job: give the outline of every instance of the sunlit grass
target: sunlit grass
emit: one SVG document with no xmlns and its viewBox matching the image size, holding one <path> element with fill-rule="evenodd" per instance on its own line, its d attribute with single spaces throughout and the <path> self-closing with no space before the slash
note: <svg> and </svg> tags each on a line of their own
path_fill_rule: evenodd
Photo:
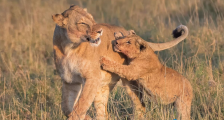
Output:
<svg viewBox="0 0 224 120">
<path fill-rule="evenodd" d="M 108 23 L 122 26 L 127 29 L 134 29 L 138 35 L 148 41 L 157 42 L 163 42 L 172 40 L 171 32 L 180 24 L 188 26 L 190 32 L 188 38 L 184 41 L 171 49 L 159 52 L 156 52 L 160 58 L 161 62 L 183 74 L 191 82 L 194 92 L 191 115 L 193 120 L 209 120 L 211 119 L 220 120 L 224 119 L 224 77 L 223 73 L 224 57 L 224 21 L 223 17 L 224 13 L 224 2 L 220 0 L 146 0 L 138 1 L 140 0 L 114 0 L 110 1 L 100 0 L 67 0 L 58 1 L 52 0 L 0 0 L 0 21 L 2 26 L 0 30 L 0 119 L 34 119 L 66 119 L 61 110 L 61 79 L 54 71 L 53 51 L 52 44 L 53 31 L 55 26 L 51 18 L 52 14 L 60 13 L 69 7 L 70 4 L 75 4 L 87 8 L 98 23 Z M 123 88 L 118 86 L 113 91 L 110 96 L 108 107 L 109 114 L 112 119 L 124 119 L 135 118 L 134 106 Z M 165 120 L 176 118 L 176 111 L 172 105 L 166 106 L 150 103 L 149 99 L 145 95 L 145 100 L 147 108 L 146 119 Z M 87 113 L 94 118 L 95 111 L 93 106 Z"/>
</svg>

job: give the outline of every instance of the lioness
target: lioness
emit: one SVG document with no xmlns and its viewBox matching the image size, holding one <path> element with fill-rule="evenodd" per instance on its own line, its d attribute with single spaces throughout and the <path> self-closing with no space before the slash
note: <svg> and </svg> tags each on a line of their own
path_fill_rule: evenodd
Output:
<svg viewBox="0 0 224 120">
<path fill-rule="evenodd" d="M 116 41 L 114 45 L 114 50 L 125 55 L 129 60 L 128 65 L 123 65 L 115 61 L 111 60 L 106 57 L 101 57 L 101 65 L 103 69 L 113 73 L 115 73 L 124 78 L 130 81 L 137 80 L 143 87 L 147 92 L 149 96 L 151 101 L 155 102 L 159 102 L 163 104 L 169 104 L 175 102 L 177 110 L 181 115 L 183 120 L 189 120 L 190 118 L 191 105 L 193 94 L 191 85 L 189 81 L 176 71 L 161 64 L 158 58 L 152 49 L 148 44 L 148 43 L 138 36 L 132 31 L 131 31 L 129 36 L 124 36 L 120 33 L 115 33 Z M 175 36 L 180 33 L 181 28 L 185 26 L 180 25 L 177 29 L 173 32 Z M 180 119 L 180 114 L 178 118 Z"/>
<path fill-rule="evenodd" d="M 56 68 L 61 76 L 63 82 L 62 89 L 62 109 L 65 115 L 73 119 L 84 119 L 86 112 L 93 102 L 96 109 L 96 119 L 105 119 L 107 116 L 106 108 L 109 95 L 109 93 L 114 87 L 120 78 L 118 75 L 105 71 L 100 69 L 100 65 L 99 61 L 100 57 L 106 55 L 111 57 L 115 61 L 121 64 L 125 62 L 125 58 L 121 55 L 113 51 L 111 42 L 116 39 L 114 37 L 114 32 L 120 31 L 126 35 L 127 32 L 124 28 L 107 24 L 97 24 L 94 20 L 91 14 L 90 14 L 83 9 L 77 6 L 72 6 L 60 14 L 56 14 L 52 16 L 53 20 L 57 24 L 55 28 L 53 39 L 54 56 Z M 149 45 L 156 51 L 167 49 L 175 45 L 187 37 L 187 30 L 183 29 L 186 33 L 180 37 L 171 42 L 158 44 L 148 42 Z M 103 28 L 102 29 L 104 33 L 101 37 L 101 43 L 95 46 L 86 39 L 87 34 L 92 32 L 93 27 Z M 137 99 L 137 95 L 130 89 L 133 84 L 130 82 L 123 80 L 123 82 L 137 109 L 145 109 L 141 102 Z"/>
</svg>

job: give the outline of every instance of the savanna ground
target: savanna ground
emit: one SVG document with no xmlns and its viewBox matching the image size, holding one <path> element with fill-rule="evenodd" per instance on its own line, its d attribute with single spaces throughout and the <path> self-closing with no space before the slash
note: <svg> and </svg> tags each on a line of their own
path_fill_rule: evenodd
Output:
<svg viewBox="0 0 224 120">
<path fill-rule="evenodd" d="M 35 120 L 46 119 L 50 120 L 66 119 L 61 110 L 61 82 L 60 78 L 55 71 L 53 57 L 52 38 L 55 25 L 50 15 L 57 13 L 61 13 L 71 5 L 69 4 L 75 4 L 87 8 L 98 23 L 108 23 L 122 26 L 127 29 L 134 29 L 138 35 L 149 41 L 156 42 L 163 42 L 172 40 L 171 31 L 180 24 L 188 25 L 190 33 L 186 40 L 174 47 L 165 51 L 157 52 L 161 62 L 181 73 L 188 78 L 192 85 L 194 90 L 194 97 L 192 105 L 191 114 L 193 120 L 224 120 L 224 75 L 223 71 L 224 67 L 224 0 L 125 0 L 114 0 L 110 1 L 106 0 L 13 0 L 0 0 L 0 22 L 2 27 L 0 29 L 0 120 L 21 119 Z M 130 99 L 123 88 L 118 86 L 110 95 L 108 107 L 109 114 L 112 119 L 127 119 L 134 118 L 134 107 Z M 176 110 L 171 106 L 163 106 L 150 103 L 145 95 L 145 100 L 147 108 L 146 119 L 161 120 L 170 120 L 175 118 Z M 87 114 L 93 117 L 95 116 L 94 107 L 91 107 Z"/>
</svg>

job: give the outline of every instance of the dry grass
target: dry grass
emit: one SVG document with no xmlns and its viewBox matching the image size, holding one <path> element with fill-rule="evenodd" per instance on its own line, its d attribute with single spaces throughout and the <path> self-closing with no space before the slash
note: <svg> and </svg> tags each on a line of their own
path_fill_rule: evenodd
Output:
<svg viewBox="0 0 224 120">
<path fill-rule="evenodd" d="M 61 110 L 61 81 L 59 76 L 55 75 L 52 48 L 52 38 L 55 25 L 51 18 L 51 14 L 60 13 L 69 7 L 70 4 L 76 4 L 87 8 L 90 13 L 94 16 L 95 20 L 99 23 L 103 22 L 122 26 L 128 29 L 133 29 L 142 37 L 146 40 L 157 42 L 172 41 L 171 33 L 174 28 L 180 24 L 188 25 L 190 32 L 189 36 L 185 41 L 170 49 L 158 53 L 162 61 L 168 66 L 180 72 L 190 80 L 194 90 L 194 96 L 191 115 L 193 120 L 209 120 L 211 119 L 220 120 L 224 119 L 224 77 L 223 73 L 224 57 L 224 2 L 221 0 L 141 0 L 114 0 L 110 1 L 100 0 L 67 0 L 52 0 L 0 0 L 0 21 L 2 24 L 0 31 L 0 119 L 4 120 L 17 119 L 54 119 L 65 119 Z M 111 119 L 128 119 L 134 117 L 133 105 L 122 87 L 119 87 L 111 93 L 108 108 Z M 154 104 L 149 102 L 146 95 L 147 110 L 146 117 L 148 119 L 165 120 L 174 119 L 176 115 L 176 110 L 171 106 L 163 106 Z M 88 113 L 94 117 L 94 109 L 92 106 Z"/>
</svg>

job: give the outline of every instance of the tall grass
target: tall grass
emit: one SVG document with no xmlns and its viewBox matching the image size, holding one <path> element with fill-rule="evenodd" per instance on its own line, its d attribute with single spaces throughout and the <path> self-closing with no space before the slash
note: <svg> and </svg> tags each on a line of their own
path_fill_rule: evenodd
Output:
<svg viewBox="0 0 224 120">
<path fill-rule="evenodd" d="M 60 13 L 69 7 L 70 4 L 75 4 L 87 8 L 98 23 L 109 23 L 125 27 L 127 29 L 134 29 L 138 35 L 148 41 L 159 42 L 172 41 L 171 31 L 180 24 L 184 24 L 188 26 L 190 32 L 187 39 L 173 48 L 157 53 L 160 58 L 161 62 L 176 70 L 188 78 L 192 85 L 194 90 L 194 96 L 191 115 L 193 120 L 203 119 L 204 120 L 220 120 L 224 119 L 224 76 L 223 72 L 224 58 L 224 1 L 220 0 L 144 0 L 113 0 L 111 1 L 99 0 L 20 0 L 0 0 L 0 21 L 1 25 L 0 34 L 0 119 L 6 120 L 15 119 L 54 119 L 66 119 L 61 110 L 61 81 L 59 76 L 53 71 L 55 70 L 53 58 L 52 45 L 52 38 L 55 25 L 51 18 L 51 14 Z M 111 119 L 135 119 L 135 114 L 134 107 L 129 97 L 123 88 L 118 86 L 111 94 L 109 100 L 108 109 Z M 147 108 L 146 119 L 166 120 L 176 118 L 176 111 L 172 105 L 166 106 L 150 103 L 149 99 L 145 96 L 145 100 Z M 94 106 L 88 112 L 93 118 L 95 115 Z"/>
</svg>

